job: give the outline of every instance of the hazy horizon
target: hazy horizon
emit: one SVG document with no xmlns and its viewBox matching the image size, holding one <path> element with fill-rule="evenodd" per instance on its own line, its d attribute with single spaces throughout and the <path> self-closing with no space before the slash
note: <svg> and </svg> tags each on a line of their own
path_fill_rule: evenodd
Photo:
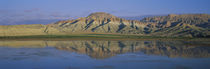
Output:
<svg viewBox="0 0 210 69">
<path fill-rule="evenodd" d="M 152 0 L 99 0 L 49 0 L 0 0 L 0 25 L 5 25 L 22 24 L 26 24 L 23 22 L 27 21 L 44 20 L 46 20 L 42 22 L 53 22 L 57 20 L 73 19 L 75 18 L 88 16 L 90 13 L 99 12 L 104 12 L 112 14 L 116 16 L 125 17 L 145 16 L 146 15 L 156 15 L 177 14 L 210 14 L 210 10 L 209 6 L 210 1 L 208 0 L 179 0 L 175 0 L 171 1 L 167 0 L 158 0 L 160 1 Z"/>
</svg>

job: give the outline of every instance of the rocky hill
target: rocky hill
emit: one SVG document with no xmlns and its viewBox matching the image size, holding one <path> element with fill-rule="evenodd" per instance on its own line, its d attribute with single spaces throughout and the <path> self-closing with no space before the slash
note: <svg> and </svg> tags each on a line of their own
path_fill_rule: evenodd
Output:
<svg viewBox="0 0 210 69">
<path fill-rule="evenodd" d="M 34 26 L 28 25 L 21 25 L 22 27 L 19 27 L 20 25 L 10 26 L 0 26 L 0 36 L 24 35 L 33 35 L 54 34 L 52 35 L 61 34 L 71 34 L 80 33 L 78 34 L 87 33 L 97 33 L 104 34 L 108 33 L 115 34 L 133 34 L 147 36 L 157 36 L 178 37 L 209 37 L 210 35 L 210 15 L 206 14 L 189 14 L 179 15 L 171 14 L 167 16 L 158 16 L 145 18 L 139 21 L 137 20 L 128 20 L 114 16 L 110 14 L 102 12 L 98 12 L 88 15 L 90 16 L 80 18 L 73 20 L 58 21 L 58 22 L 46 25 L 32 25 Z"/>
<path fill-rule="evenodd" d="M 179 15 L 171 14 L 167 16 L 159 16 L 148 18 L 143 18 L 145 19 L 141 20 L 141 22 L 145 22 L 146 23 L 151 22 L 154 24 L 149 24 L 149 26 L 147 26 L 147 32 L 152 34 L 153 35 L 173 36 L 180 36 L 197 37 L 209 37 L 210 31 L 210 15 L 206 14 L 189 14 Z"/>
<path fill-rule="evenodd" d="M 117 17 L 110 14 L 101 12 L 96 12 L 98 13 L 93 13 L 91 14 L 87 17 L 81 18 L 74 20 L 72 20 L 60 21 L 53 24 L 50 24 L 49 27 L 53 28 L 59 31 L 59 32 L 74 33 L 85 33 L 83 32 L 89 33 L 93 33 L 91 32 L 98 33 L 113 33 L 130 34 L 144 34 L 143 29 L 143 28 L 147 25 L 143 23 L 138 21 L 132 20 L 127 20 L 120 18 Z M 48 33 L 52 33 L 52 32 L 49 28 Z"/>
</svg>

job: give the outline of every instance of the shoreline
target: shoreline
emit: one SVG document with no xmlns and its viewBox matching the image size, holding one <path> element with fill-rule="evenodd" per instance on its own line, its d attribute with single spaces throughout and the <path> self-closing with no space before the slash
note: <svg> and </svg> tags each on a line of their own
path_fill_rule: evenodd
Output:
<svg viewBox="0 0 210 69">
<path fill-rule="evenodd" d="M 178 40 L 193 41 L 210 41 L 210 38 L 198 38 L 182 37 L 169 37 L 153 36 L 148 36 L 132 35 L 123 35 L 107 34 L 109 35 L 105 34 L 99 34 L 101 35 L 95 34 L 83 34 L 81 35 L 41 35 L 25 36 L 0 36 L 0 41 L 9 40 L 53 40 L 57 41 L 56 40 L 60 41 L 65 40 L 159 40 L 163 41 L 172 40 Z"/>
</svg>

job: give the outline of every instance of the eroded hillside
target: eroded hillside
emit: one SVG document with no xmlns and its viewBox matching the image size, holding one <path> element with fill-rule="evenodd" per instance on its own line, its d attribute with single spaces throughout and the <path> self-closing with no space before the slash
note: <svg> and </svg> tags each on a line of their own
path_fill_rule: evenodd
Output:
<svg viewBox="0 0 210 69">
<path fill-rule="evenodd" d="M 74 20 L 70 20 L 58 21 L 58 22 L 47 25 L 38 25 L 40 24 L 34 25 L 18 25 L 4 26 L 0 26 L 0 36 L 5 36 L 26 35 L 45 35 L 52 34 L 50 35 L 67 34 L 74 34 L 79 33 L 77 34 L 88 33 L 94 33 L 105 34 L 109 33 L 114 34 L 133 34 L 147 36 L 157 36 L 178 37 L 209 37 L 210 35 L 210 15 L 206 14 L 189 14 L 179 15 L 171 14 L 167 16 L 157 16 L 153 17 L 145 18 L 139 21 L 137 20 L 128 20 L 121 18 L 119 18 L 110 14 L 102 12 L 95 12 L 97 13 L 93 13 L 86 17 L 79 18 Z"/>
</svg>

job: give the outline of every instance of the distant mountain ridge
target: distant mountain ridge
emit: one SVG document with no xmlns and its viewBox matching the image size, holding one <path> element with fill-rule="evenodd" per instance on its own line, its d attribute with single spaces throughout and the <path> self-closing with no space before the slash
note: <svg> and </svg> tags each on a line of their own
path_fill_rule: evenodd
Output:
<svg viewBox="0 0 210 69">
<path fill-rule="evenodd" d="M 14 21 L 10 21 L 9 19 L 6 21 L 0 21 L 0 25 L 18 25 L 31 24 L 48 24 L 53 23 L 62 19 L 30 19 L 26 20 Z"/>
<path fill-rule="evenodd" d="M 167 16 L 167 14 L 161 14 L 157 15 L 159 14 L 156 14 L 152 15 L 145 15 L 133 16 L 118 16 L 121 18 L 128 20 L 141 20 L 145 18 L 157 16 Z"/>
<path fill-rule="evenodd" d="M 177 37 L 209 37 L 210 35 L 210 15 L 208 14 L 189 14 L 179 15 L 171 14 L 167 16 L 160 16 L 148 17 L 141 20 L 128 20 L 114 16 L 108 13 L 100 12 L 95 12 L 97 13 L 93 13 L 86 17 L 82 17 L 77 19 L 72 20 L 68 20 L 58 21 L 58 22 L 46 25 L 36 25 L 36 27 L 28 25 L 22 25 L 22 29 L 26 28 L 20 32 L 17 32 L 21 30 L 19 28 L 14 28 L 18 25 L 14 26 L 0 26 L 0 31 L 1 36 L 11 36 L 25 34 L 23 33 L 30 35 L 30 31 L 34 30 L 32 35 L 44 35 L 51 34 L 55 35 L 58 34 L 62 34 L 89 33 L 99 33 L 104 34 L 108 33 L 115 34 L 133 34 L 145 36 L 156 36 Z M 14 29 L 16 33 L 10 31 L 14 31 Z M 4 29 L 3 32 L 1 30 Z"/>
</svg>

